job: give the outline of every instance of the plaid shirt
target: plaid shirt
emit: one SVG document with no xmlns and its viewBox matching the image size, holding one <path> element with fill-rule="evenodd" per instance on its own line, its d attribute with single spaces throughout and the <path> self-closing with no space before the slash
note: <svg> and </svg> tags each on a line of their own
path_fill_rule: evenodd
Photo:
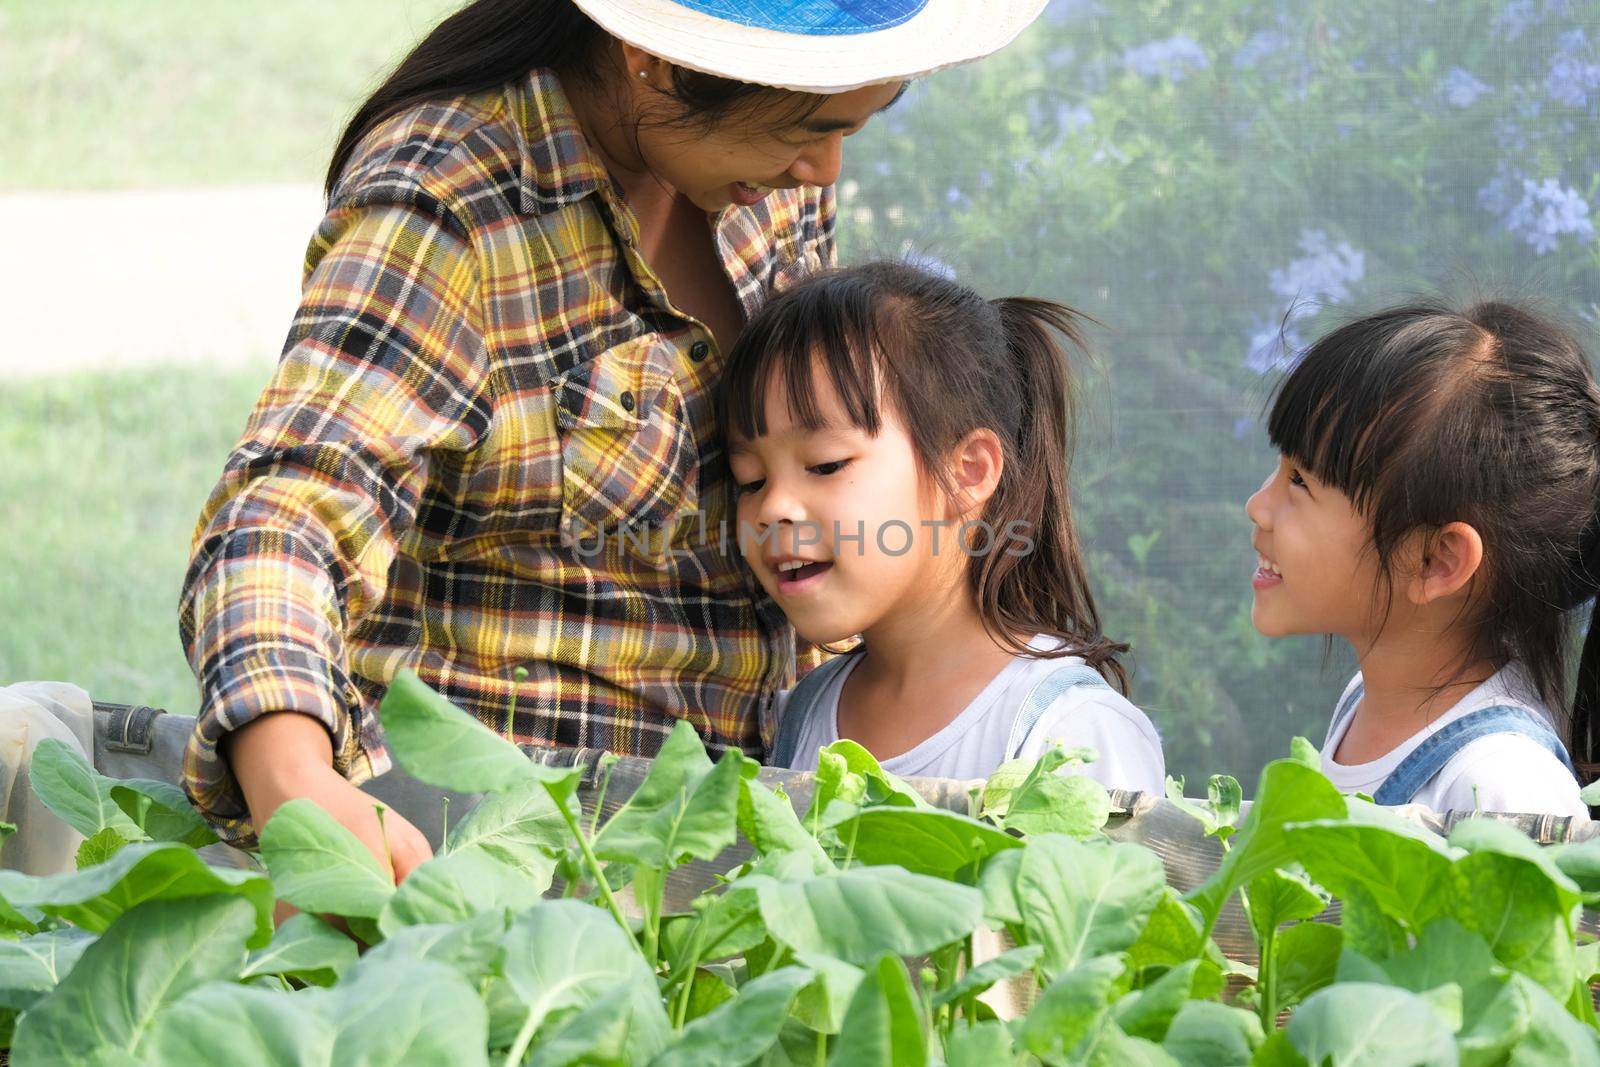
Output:
<svg viewBox="0 0 1600 1067">
<path fill-rule="evenodd" d="M 710 400 L 722 357 L 707 328 L 675 309 L 638 249 L 638 225 L 584 139 L 556 77 L 540 71 L 504 89 L 416 109 L 374 129 L 347 167 L 309 250 L 303 298 L 283 355 L 199 520 L 180 606 L 180 633 L 201 686 L 202 709 L 184 761 L 188 793 L 232 841 L 249 842 L 248 810 L 217 746 L 226 733 L 268 712 L 306 712 L 330 730 L 336 769 L 358 783 L 390 766 L 374 711 L 392 674 L 409 666 L 458 705 L 503 731 L 515 690 L 520 740 L 652 755 L 679 717 L 689 719 L 710 746 L 760 753 L 773 692 L 796 677 L 795 635 L 719 533 L 732 499 Z M 710 221 L 726 272 L 747 315 L 772 291 L 834 260 L 832 190 L 776 191 L 754 208 L 731 207 Z"/>
</svg>

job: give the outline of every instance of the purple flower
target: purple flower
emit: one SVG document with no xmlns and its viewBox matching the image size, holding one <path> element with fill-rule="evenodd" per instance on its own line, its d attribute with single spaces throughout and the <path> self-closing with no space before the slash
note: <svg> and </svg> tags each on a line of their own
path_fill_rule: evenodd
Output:
<svg viewBox="0 0 1600 1067">
<path fill-rule="evenodd" d="M 1243 366 L 1259 375 L 1265 375 L 1290 369 L 1297 360 L 1297 355 L 1305 346 L 1305 342 L 1292 325 L 1275 319 L 1269 320 L 1258 317 L 1253 320 L 1247 339 L 1247 352 Z M 1241 436 L 1236 422 L 1235 436 Z"/>
<path fill-rule="evenodd" d="M 1128 49 L 1124 52 L 1123 61 L 1127 68 L 1142 77 L 1164 77 L 1175 83 L 1182 81 L 1188 73 L 1209 68 L 1209 59 L 1199 44 L 1188 36 L 1178 35 L 1169 38 L 1151 41 Z"/>
<path fill-rule="evenodd" d="M 1506 229 L 1518 234 L 1540 255 L 1555 250 L 1562 236 L 1571 235 L 1581 244 L 1592 242 L 1596 235 L 1588 203 L 1575 188 L 1563 187 L 1555 178 L 1548 178 L 1537 184 L 1530 179 L 1522 179 L 1522 198 L 1505 213 L 1503 223 Z"/>
<path fill-rule="evenodd" d="M 1504 9 L 1497 15 L 1492 24 L 1494 31 L 1509 41 L 1514 41 L 1524 33 L 1539 17 L 1535 9 L 1534 0 L 1509 0 Z"/>
<path fill-rule="evenodd" d="M 1439 90 L 1449 104 L 1458 108 L 1469 108 L 1481 95 L 1492 92 L 1491 88 L 1482 82 L 1469 72 L 1460 67 L 1453 67 L 1439 84 Z"/>
<path fill-rule="evenodd" d="M 1581 108 L 1587 105 L 1590 95 L 1600 88 L 1600 62 L 1596 62 L 1595 50 L 1588 41 L 1584 30 L 1580 28 L 1561 34 L 1551 68 L 1545 80 L 1546 93 L 1556 102 L 1568 107 Z"/>
<path fill-rule="evenodd" d="M 1286 47 L 1289 42 L 1288 37 L 1280 31 L 1272 30 L 1259 30 L 1252 34 L 1233 56 L 1232 63 L 1235 69 L 1244 70 L 1252 69 Z"/>
<path fill-rule="evenodd" d="M 1298 247 L 1306 254 L 1292 260 L 1286 267 L 1269 271 L 1269 287 L 1274 294 L 1289 301 L 1308 300 L 1344 301 L 1349 297 L 1349 285 L 1363 279 L 1365 265 L 1364 252 L 1354 249 L 1348 242 L 1330 243 L 1327 233 L 1320 229 L 1306 229 L 1301 231 Z"/>
</svg>

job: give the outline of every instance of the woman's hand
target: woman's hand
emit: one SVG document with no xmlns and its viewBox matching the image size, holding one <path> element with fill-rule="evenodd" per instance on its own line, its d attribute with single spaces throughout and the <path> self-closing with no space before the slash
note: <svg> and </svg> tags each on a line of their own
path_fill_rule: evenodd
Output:
<svg viewBox="0 0 1600 1067">
<path fill-rule="evenodd" d="M 333 769 L 331 746 L 325 727 L 311 717 L 294 712 L 264 715 L 236 731 L 229 739 L 228 760 L 243 792 L 258 833 L 278 807 L 292 799 L 307 798 L 319 805 L 362 842 L 397 884 L 433 854 L 427 839 L 415 826 L 392 809 L 386 809 L 380 826 L 376 801 Z"/>
</svg>

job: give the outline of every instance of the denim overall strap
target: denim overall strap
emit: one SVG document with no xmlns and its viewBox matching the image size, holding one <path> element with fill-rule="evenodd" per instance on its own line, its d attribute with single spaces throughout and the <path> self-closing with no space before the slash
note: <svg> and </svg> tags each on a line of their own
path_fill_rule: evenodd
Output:
<svg viewBox="0 0 1600 1067">
<path fill-rule="evenodd" d="M 1374 800 L 1379 805 L 1391 806 L 1410 803 L 1419 791 L 1464 747 L 1481 737 L 1504 734 L 1523 736 L 1538 743 L 1556 756 L 1570 772 L 1574 767 L 1565 747 L 1547 723 L 1534 712 L 1517 706 L 1499 705 L 1471 712 L 1452 722 L 1425 740 L 1400 763 L 1375 793 Z"/>
<path fill-rule="evenodd" d="M 1339 732 L 1343 724 L 1350 716 L 1359 702 L 1364 692 L 1364 685 L 1358 683 L 1342 701 L 1338 706 L 1332 719 L 1322 747 L 1326 749 Z"/>
<path fill-rule="evenodd" d="M 791 767 L 798 753 L 798 748 L 806 726 L 829 682 L 856 657 L 847 654 L 833 657 L 813 669 L 802 678 L 791 692 L 778 725 L 768 765 L 783 768 Z"/>
<path fill-rule="evenodd" d="M 1024 743 L 1045 712 L 1056 699 L 1074 687 L 1081 686 L 1104 689 L 1111 688 L 1099 672 L 1085 664 L 1077 663 L 1064 665 L 1047 674 L 1035 684 L 1020 708 L 1008 739 L 1006 750 L 1008 759 L 1018 758 Z"/>
</svg>

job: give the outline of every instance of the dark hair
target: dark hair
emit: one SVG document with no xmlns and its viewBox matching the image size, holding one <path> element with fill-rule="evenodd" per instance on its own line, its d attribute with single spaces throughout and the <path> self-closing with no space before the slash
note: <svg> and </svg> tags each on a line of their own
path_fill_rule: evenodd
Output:
<svg viewBox="0 0 1600 1067">
<path fill-rule="evenodd" d="M 1073 383 L 1057 334 L 1082 351 L 1079 312 L 1058 303 L 1022 297 L 987 300 L 965 286 L 902 263 L 880 262 L 815 274 L 771 300 L 752 318 L 731 351 L 716 402 L 724 430 L 751 439 L 767 432 L 761 401 L 774 377 L 782 383 L 794 416 L 809 429 L 823 425 L 814 394 L 813 369 L 820 364 L 854 425 L 874 436 L 881 430 L 883 403 L 903 417 L 921 468 L 951 493 L 945 461 L 953 448 L 974 429 L 989 428 L 1002 442 L 1004 462 L 1000 480 L 981 517 L 991 530 L 1006 531 L 1026 523 L 1034 543 L 1031 552 L 991 551 L 969 555 L 969 583 L 985 627 L 1008 650 L 1042 658 L 1079 655 L 1126 693 L 1128 677 L 1116 657 L 1129 647 L 1102 634 L 1069 504 Z M 1062 649 L 1042 654 L 1027 648 L 1032 635 L 1043 632 L 1066 640 Z"/>
<path fill-rule="evenodd" d="M 570 0 L 475 0 L 437 25 L 356 110 L 336 144 L 325 179 L 325 190 L 330 194 L 359 142 L 381 122 L 423 103 L 454 98 L 512 83 L 538 68 L 552 68 L 570 77 L 595 81 L 602 68 L 599 51 L 611 38 Z M 800 122 L 822 102 L 820 97 L 725 79 L 674 66 L 672 95 L 684 110 L 684 120 L 694 120 L 707 129 L 748 105 L 788 98 L 794 105 L 780 116 L 786 122 Z"/>
<path fill-rule="evenodd" d="M 1487 300 L 1459 310 L 1432 301 L 1393 308 L 1350 322 L 1314 343 L 1279 388 L 1268 422 L 1269 439 L 1283 454 L 1344 494 L 1369 521 L 1381 580 L 1387 582 L 1395 553 L 1405 538 L 1461 520 L 1476 529 L 1484 544 L 1484 561 L 1468 597 L 1474 638 L 1470 660 L 1522 664 L 1543 703 L 1562 715 L 1574 761 L 1592 765 L 1600 754 L 1595 731 L 1600 685 L 1600 620 L 1592 620 L 1580 660 L 1576 700 L 1566 702 L 1567 660 L 1574 614 L 1600 587 L 1600 391 L 1577 339 L 1556 323 L 1514 304 Z"/>
</svg>

